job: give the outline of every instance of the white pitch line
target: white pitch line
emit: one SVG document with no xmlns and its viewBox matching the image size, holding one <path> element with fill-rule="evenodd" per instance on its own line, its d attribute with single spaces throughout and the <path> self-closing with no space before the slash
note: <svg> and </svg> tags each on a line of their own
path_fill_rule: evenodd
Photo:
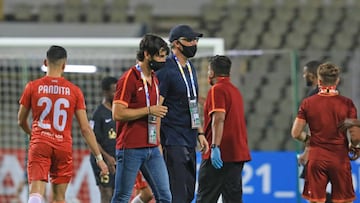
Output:
<svg viewBox="0 0 360 203">
<path fill-rule="evenodd" d="M 278 191 L 274 192 L 274 197 L 279 198 L 294 198 L 296 196 L 295 192 L 291 191 Z"/>
</svg>

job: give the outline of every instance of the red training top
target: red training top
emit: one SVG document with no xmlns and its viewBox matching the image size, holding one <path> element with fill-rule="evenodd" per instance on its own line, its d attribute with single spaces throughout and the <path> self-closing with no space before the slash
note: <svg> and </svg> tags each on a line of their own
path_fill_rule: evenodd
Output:
<svg viewBox="0 0 360 203">
<path fill-rule="evenodd" d="M 230 81 L 230 77 L 219 77 L 217 83 L 213 86 L 211 88 L 208 93 L 204 108 L 204 127 L 205 135 L 210 145 L 212 142 L 212 130 L 211 126 L 212 122 L 212 112 L 225 112 L 225 117 L 223 134 L 220 146 L 221 153 L 221 157 L 224 162 L 232 162 L 247 161 L 251 160 L 250 154 L 247 141 L 247 131 L 245 121 L 243 100 L 240 92 Z M 203 159 L 209 159 L 211 153 L 209 149 L 209 152 L 203 155 Z"/>
<path fill-rule="evenodd" d="M 137 70 L 135 66 L 133 66 L 121 76 L 119 80 L 118 80 L 116 92 L 114 98 L 114 104 L 122 104 L 128 107 L 133 109 L 146 107 L 146 98 L 144 85 L 142 80 L 140 71 Z M 119 121 L 116 122 L 116 131 L 117 135 L 116 142 L 116 149 L 130 148 L 134 148 L 153 147 L 158 145 L 158 142 L 156 145 L 148 143 L 148 118 L 149 117 L 145 116 L 141 118 L 136 120 L 128 121 L 123 122 Z M 152 73 L 152 84 L 147 84 L 150 97 L 150 105 L 157 105 L 157 95 L 155 82 L 158 85 L 158 81 L 153 71 Z"/>
</svg>

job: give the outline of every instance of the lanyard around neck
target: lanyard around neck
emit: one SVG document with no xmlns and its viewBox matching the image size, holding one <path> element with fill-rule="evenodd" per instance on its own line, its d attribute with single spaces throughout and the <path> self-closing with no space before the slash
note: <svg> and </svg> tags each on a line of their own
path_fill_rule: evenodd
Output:
<svg viewBox="0 0 360 203">
<path fill-rule="evenodd" d="M 183 79 L 185 83 L 187 91 L 187 95 L 189 99 L 191 98 L 189 85 L 184 72 L 182 67 L 179 61 L 178 62 L 178 58 L 174 55 L 174 58 L 176 62 L 181 73 Z M 192 73 L 192 69 L 190 64 L 187 60 L 186 62 L 186 65 L 189 72 L 190 76 L 191 83 L 194 96 L 196 99 L 197 95 L 195 85 L 194 78 Z"/>
<path fill-rule="evenodd" d="M 136 64 L 136 69 L 140 72 L 141 78 L 143 82 L 145 94 L 146 100 L 146 104 L 148 108 L 151 104 L 150 103 L 150 96 L 148 88 L 147 82 L 143 73 L 139 64 Z M 156 84 L 154 80 L 153 83 L 155 85 L 156 91 L 156 95 L 157 99 L 156 104 L 160 103 L 159 102 L 159 92 L 157 84 Z"/>
</svg>

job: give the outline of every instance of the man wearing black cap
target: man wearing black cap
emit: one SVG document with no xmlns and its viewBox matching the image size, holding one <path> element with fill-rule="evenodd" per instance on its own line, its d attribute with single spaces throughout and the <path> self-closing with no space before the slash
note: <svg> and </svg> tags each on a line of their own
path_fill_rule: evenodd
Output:
<svg viewBox="0 0 360 203">
<path fill-rule="evenodd" d="M 190 203 L 194 197 L 196 177 L 196 149 L 198 139 L 202 152 L 207 152 L 209 148 L 200 121 L 198 105 L 198 85 L 196 71 L 194 66 L 188 59 L 196 55 L 198 39 L 204 35 L 195 31 L 187 25 L 177 25 L 171 29 L 169 39 L 171 46 L 171 53 L 167 58 L 165 66 L 156 72 L 159 80 L 160 99 L 160 103 L 168 107 L 168 113 L 161 121 L 161 142 L 163 149 L 163 153 L 170 179 L 170 187 L 172 195 L 172 203 Z"/>
</svg>

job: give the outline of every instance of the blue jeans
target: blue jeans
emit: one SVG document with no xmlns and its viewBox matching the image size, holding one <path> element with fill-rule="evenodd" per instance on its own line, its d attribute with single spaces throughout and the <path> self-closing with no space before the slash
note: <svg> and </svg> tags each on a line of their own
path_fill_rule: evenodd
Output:
<svg viewBox="0 0 360 203">
<path fill-rule="evenodd" d="M 135 182 L 138 171 L 140 170 L 150 186 L 155 197 L 156 203 L 171 203 L 171 195 L 169 183 L 169 178 L 168 173 L 163 157 L 160 153 L 158 147 L 154 147 L 150 148 L 146 148 L 128 149 L 116 150 L 116 156 L 117 160 L 115 180 L 115 186 L 114 193 L 111 203 L 128 203 L 130 199 Z"/>
</svg>

